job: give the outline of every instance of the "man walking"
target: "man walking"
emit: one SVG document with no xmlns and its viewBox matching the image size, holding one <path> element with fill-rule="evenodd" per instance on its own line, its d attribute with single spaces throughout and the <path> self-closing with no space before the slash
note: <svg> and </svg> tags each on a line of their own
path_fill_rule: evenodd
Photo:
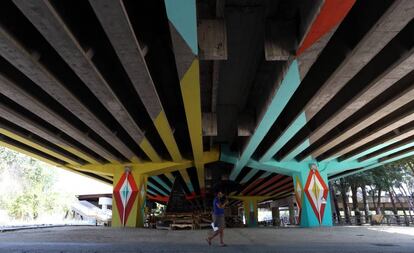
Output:
<svg viewBox="0 0 414 253">
<path fill-rule="evenodd" d="M 213 219 L 214 227 L 218 227 L 218 230 L 216 231 L 210 236 L 206 239 L 209 245 L 211 245 L 211 240 L 217 236 L 218 234 L 220 237 L 220 246 L 224 247 L 225 245 L 223 240 L 225 224 L 224 209 L 228 203 L 228 200 L 223 201 L 224 199 L 224 195 L 222 191 L 219 191 L 214 199 L 213 204 Z"/>
</svg>

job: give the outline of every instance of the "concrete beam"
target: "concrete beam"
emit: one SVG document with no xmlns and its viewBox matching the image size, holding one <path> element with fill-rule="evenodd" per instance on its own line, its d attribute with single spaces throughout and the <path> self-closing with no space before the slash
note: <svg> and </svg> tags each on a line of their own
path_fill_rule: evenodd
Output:
<svg viewBox="0 0 414 253">
<path fill-rule="evenodd" d="M 138 159 L 132 150 L 128 147 L 102 122 L 80 101 L 51 73 L 31 54 L 10 34 L 1 26 L 0 33 L 0 52 L 2 56 L 51 96 L 63 105 L 67 109 L 75 115 L 89 127 L 104 139 L 107 143 L 111 145 L 123 155 L 127 159 L 133 161 Z M 105 152 L 105 158 L 111 161 L 117 161 L 119 159 L 107 152 Z"/>
<path fill-rule="evenodd" d="M 299 85 L 300 83 L 298 66 L 296 61 L 293 61 L 288 68 L 282 80 L 278 80 L 280 84 L 274 93 L 260 117 L 257 125 L 255 129 L 254 133 L 249 139 L 246 146 L 244 147 L 240 157 L 234 167 L 230 175 L 230 179 L 233 180 L 235 179 L 241 170 L 249 161 L 254 152 L 269 130 L 274 122 L 280 114 L 287 103 Z"/>
<path fill-rule="evenodd" d="M 75 159 L 72 157 L 70 157 L 56 149 L 52 147 L 40 142 L 32 136 L 28 136 L 16 131 L 17 130 L 11 129 L 7 129 L 7 131 L 5 127 L 1 122 L 0 125 L 0 134 L 1 134 L 17 141 L 25 144 L 44 153 L 57 158 L 67 163 L 72 165 L 79 166 L 85 163 L 78 160 L 80 159 Z"/>
<path fill-rule="evenodd" d="M 343 120 L 355 113 L 370 101 L 381 95 L 381 92 L 387 92 L 387 88 L 394 84 L 398 85 L 398 81 L 404 76 L 414 69 L 414 48 L 410 48 L 395 64 L 393 64 L 383 73 L 374 80 L 374 84 L 369 86 L 360 96 L 355 96 L 351 103 L 333 118 L 337 121 L 330 121 L 323 127 L 327 131 L 334 128 Z M 355 121 L 346 131 L 341 131 L 339 135 L 332 140 L 312 152 L 312 156 L 316 157 L 320 155 L 359 132 L 378 121 L 378 119 L 383 118 L 407 104 L 413 101 L 414 89 L 410 76 L 407 81 L 409 86 L 393 100 L 385 101 L 381 104 L 371 113 L 359 121 Z M 395 122 L 397 124 L 394 128 L 409 121 L 414 118 L 408 115 L 404 115 L 408 117 L 405 121 Z M 394 126 L 385 125 L 383 129 L 377 129 L 387 132 Z M 343 118 L 338 118 L 339 114 Z M 347 147 L 345 146 L 340 148 L 343 149 Z"/>
<path fill-rule="evenodd" d="M 30 111 L 47 122 L 52 123 L 54 127 L 65 133 L 102 157 L 110 161 L 115 159 L 112 154 L 111 154 L 98 144 L 86 133 L 82 132 L 74 126 L 63 116 L 56 113 L 46 105 L 22 89 L 2 75 L 0 75 L 0 93 L 7 97 L 26 109 Z M 83 153 L 78 148 L 63 141 L 54 133 L 50 133 L 50 131 L 40 127 L 32 121 L 25 118 L 24 117 L 22 126 L 29 127 L 28 130 L 33 132 L 44 138 L 52 141 L 68 150 L 70 152 L 92 163 L 99 163 L 96 159 L 92 158 L 87 155 L 82 155 Z M 13 121 L 16 123 L 23 121 Z"/>
<path fill-rule="evenodd" d="M 25 15 L 47 40 L 63 59 L 74 71 L 78 76 L 88 87 L 105 107 L 113 116 L 140 147 L 152 161 L 159 162 L 160 158 L 143 133 L 122 103 L 117 97 L 91 60 L 89 52 L 93 50 L 84 51 L 79 43 L 56 11 L 50 3 L 46 1 L 25 1 L 15 0 L 14 2 Z M 115 24 L 119 21 L 114 21 L 113 16 L 107 18 L 111 18 Z M 122 41 L 126 44 L 127 40 Z"/>
<path fill-rule="evenodd" d="M 304 78 L 311 67 L 327 44 L 339 25 L 348 13 L 354 4 L 356 0 L 325 0 L 323 1 L 319 1 L 318 6 L 315 10 L 312 16 L 309 17 L 308 21 L 309 25 L 307 27 L 303 36 L 298 43 L 298 47 L 296 53 L 298 57 L 298 62 L 301 78 Z"/>
<path fill-rule="evenodd" d="M 180 161 L 182 158 L 171 127 L 169 123 L 146 63 L 143 52 L 139 40 L 139 34 L 135 34 L 122 1 L 103 1 L 89 0 L 97 16 L 112 44 L 133 85 L 150 116 L 173 161 Z"/>
<path fill-rule="evenodd" d="M 227 60 L 227 36 L 226 25 L 224 19 L 202 19 L 198 20 L 197 24 L 199 55 L 200 60 Z"/>
<path fill-rule="evenodd" d="M 250 136 L 254 133 L 256 120 L 255 119 L 253 116 L 246 114 L 239 116 L 239 121 L 237 127 L 237 136 Z"/>
<path fill-rule="evenodd" d="M 202 116 L 203 135 L 204 136 L 217 136 L 217 114 L 215 113 L 203 113 Z"/>
<path fill-rule="evenodd" d="M 358 157 L 358 161 L 364 161 L 370 159 L 371 159 L 382 154 L 386 152 L 392 151 L 396 149 L 404 146 L 410 143 L 413 143 L 414 141 L 414 135 L 413 135 L 408 136 L 408 137 L 389 145 L 385 147 L 370 153 L 359 158 Z"/>
<path fill-rule="evenodd" d="M 284 21 L 283 22 L 271 20 L 266 21 L 265 40 L 264 48 L 265 50 L 265 57 L 266 61 L 287 61 L 291 57 L 293 57 L 294 52 L 296 48 L 297 41 L 296 40 L 296 31 L 295 27 L 296 23 L 292 21 L 288 23 Z"/>
<path fill-rule="evenodd" d="M 203 191 L 205 187 L 204 164 L 202 163 L 203 155 L 202 123 L 201 108 L 200 81 L 198 53 L 197 33 L 196 0 L 164 0 L 170 27 L 170 31 L 178 74 L 184 106 L 193 153 L 193 157 L 199 180 L 200 189 Z"/>
<path fill-rule="evenodd" d="M 392 82 L 378 82 L 379 78 L 384 76 L 383 72 L 379 68 L 375 68 L 378 73 L 378 78 L 372 78 L 368 81 L 364 79 L 364 83 L 368 83 L 366 88 L 353 92 L 355 95 L 349 100 L 342 101 L 338 111 L 333 112 L 328 108 L 333 108 L 331 99 L 338 98 L 337 93 L 349 91 L 348 87 L 354 82 L 358 82 L 358 78 L 363 79 L 369 76 L 368 71 L 370 66 L 374 65 L 374 56 L 378 65 L 379 57 L 376 57 L 381 51 L 404 27 L 409 22 L 411 14 L 399 15 L 404 7 L 401 1 L 396 1 L 387 11 L 384 15 L 380 17 L 368 32 L 364 36 L 356 46 L 349 46 L 351 51 L 347 53 L 338 67 L 313 97 L 309 103 L 305 106 L 305 111 L 309 124 L 299 132 L 291 142 L 278 153 L 279 158 L 285 156 L 303 142 L 308 136 L 312 142 L 319 139 L 336 125 L 341 122 L 363 106 L 384 90 L 391 86 Z M 386 71 L 391 71 L 395 64 L 391 60 L 387 63 L 392 63 Z M 389 25 L 388 22 L 396 21 L 398 25 Z M 378 44 L 378 39 L 381 35 L 381 42 Z M 367 71 L 361 75 L 362 69 Z M 400 59 L 402 60 L 408 55 L 405 55 Z M 382 59 L 387 61 L 385 55 Z M 308 155 L 302 155 L 302 159 Z M 321 113 L 322 108 L 326 111 Z"/>
<path fill-rule="evenodd" d="M 0 146 L 6 147 L 10 149 L 29 156 L 62 169 L 66 170 L 70 172 L 74 173 L 94 179 L 107 184 L 111 184 L 110 180 L 95 174 L 82 172 L 68 166 L 62 161 L 41 151 L 13 139 L 11 139 L 4 135 L 0 134 Z"/>
<path fill-rule="evenodd" d="M 363 38 L 353 50 L 349 53 L 341 64 L 322 87 L 319 92 L 305 110 L 308 119 L 311 119 L 327 103 L 337 94 L 340 89 L 383 49 L 405 26 L 414 16 L 414 2 L 409 0 L 398 0 L 394 2 L 370 30 L 365 34 Z M 341 121 L 363 106 L 383 90 L 390 85 L 384 80 L 382 84 L 376 85 L 377 93 L 371 93 L 376 90 L 372 90 L 354 101 L 356 102 L 338 113 L 310 136 L 311 140 L 315 140 L 319 138 Z"/>
</svg>

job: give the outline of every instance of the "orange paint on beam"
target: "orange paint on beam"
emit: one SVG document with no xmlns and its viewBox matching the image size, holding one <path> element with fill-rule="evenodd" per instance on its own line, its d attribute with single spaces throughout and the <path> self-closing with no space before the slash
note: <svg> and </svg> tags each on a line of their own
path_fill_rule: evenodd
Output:
<svg viewBox="0 0 414 253">
<path fill-rule="evenodd" d="M 325 0 L 321 9 L 318 15 L 312 24 L 311 27 L 305 37 L 302 44 L 297 51 L 296 55 L 299 55 L 317 41 L 324 35 L 330 31 L 342 21 L 345 17 L 356 1 L 357 0 Z"/>
</svg>

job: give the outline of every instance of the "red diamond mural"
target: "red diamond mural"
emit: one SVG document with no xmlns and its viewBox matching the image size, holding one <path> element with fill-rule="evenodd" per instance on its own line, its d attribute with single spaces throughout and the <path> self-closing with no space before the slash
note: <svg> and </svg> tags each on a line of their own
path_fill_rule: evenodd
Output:
<svg viewBox="0 0 414 253">
<path fill-rule="evenodd" d="M 320 224 L 322 223 L 327 198 L 328 194 L 328 188 L 326 184 L 322 178 L 318 170 L 314 168 L 312 168 L 309 173 L 306 184 L 304 190 L 314 212 L 317 217 Z"/>
<path fill-rule="evenodd" d="M 124 172 L 117 184 L 114 188 L 114 192 L 113 193 L 120 218 L 122 226 L 125 226 L 133 205 L 136 199 L 138 192 L 139 191 L 133 176 L 130 172 L 126 171 L 128 172 Z"/>
</svg>

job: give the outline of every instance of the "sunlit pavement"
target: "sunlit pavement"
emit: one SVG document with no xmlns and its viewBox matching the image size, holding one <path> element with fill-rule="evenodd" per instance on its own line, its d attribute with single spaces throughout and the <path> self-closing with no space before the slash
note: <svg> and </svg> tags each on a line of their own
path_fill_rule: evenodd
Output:
<svg viewBox="0 0 414 253">
<path fill-rule="evenodd" d="M 208 246 L 205 240 L 208 231 L 204 230 L 184 231 L 175 231 L 140 229 L 115 229 L 99 227 L 62 227 L 26 230 L 0 233 L 0 252 L 79 252 L 166 252 L 282 252 L 410 252 L 414 252 L 414 227 L 387 227 L 342 227 L 306 229 L 298 228 L 282 228 L 226 229 L 225 234 L 225 240 L 228 246 L 223 248 L 218 246 L 218 241 L 214 241 L 212 246 Z"/>
</svg>

